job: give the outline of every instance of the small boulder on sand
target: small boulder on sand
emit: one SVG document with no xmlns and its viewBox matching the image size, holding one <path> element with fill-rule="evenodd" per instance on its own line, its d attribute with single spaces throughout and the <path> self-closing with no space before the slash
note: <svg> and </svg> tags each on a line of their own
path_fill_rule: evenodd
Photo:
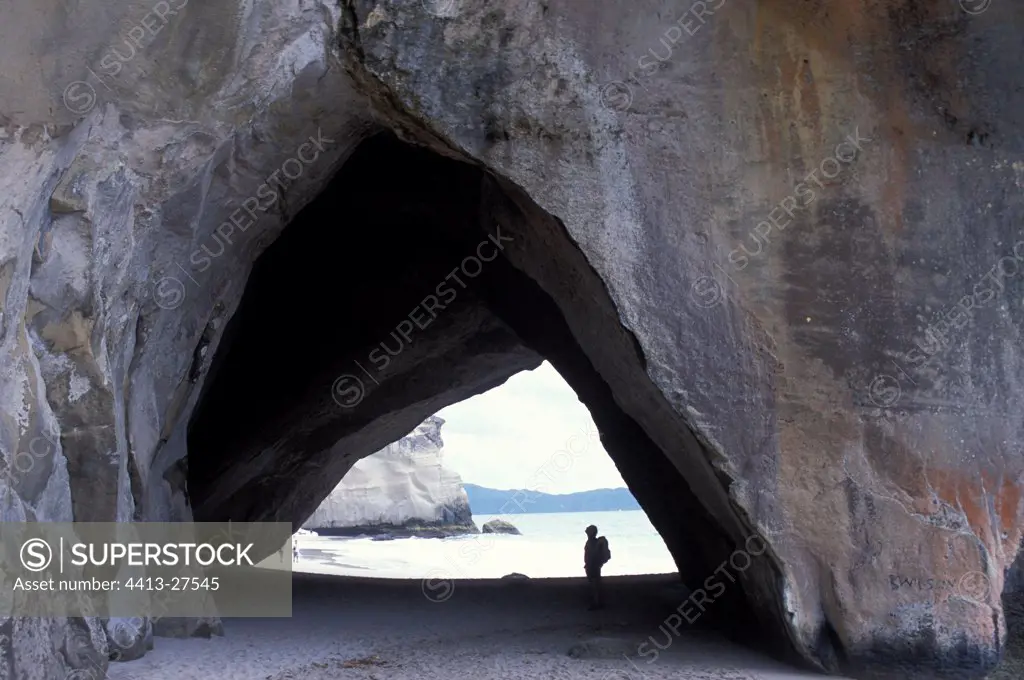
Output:
<svg viewBox="0 0 1024 680">
<path fill-rule="evenodd" d="M 500 578 L 503 580 L 514 581 L 528 581 L 529 577 L 523 574 L 516 572 L 512 572 L 514 573 L 507 574 Z"/>
<path fill-rule="evenodd" d="M 513 524 L 501 519 L 493 519 L 483 524 L 482 529 L 482 533 L 493 533 L 502 534 L 521 535 L 521 533 Z"/>
</svg>

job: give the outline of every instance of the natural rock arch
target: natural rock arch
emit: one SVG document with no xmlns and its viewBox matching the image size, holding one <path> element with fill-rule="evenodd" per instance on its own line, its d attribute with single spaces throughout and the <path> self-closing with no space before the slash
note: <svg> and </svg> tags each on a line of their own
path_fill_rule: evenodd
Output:
<svg viewBox="0 0 1024 680">
<path fill-rule="evenodd" d="M 240 515 L 298 517 L 304 502 L 287 483 L 269 502 L 252 498 L 281 474 L 309 480 L 313 465 L 344 466 L 328 448 L 355 455 L 412 426 L 416 415 L 500 380 L 517 360 L 524 366 L 548 355 L 596 415 L 608 448 L 681 563 L 686 579 L 756 531 L 770 547 L 742 583 L 745 606 L 773 621 L 801 657 L 860 675 L 868 666 L 894 670 L 899 677 L 978 673 L 998 660 L 1005 630 L 999 596 L 1021 541 L 1020 197 L 1023 108 L 1017 80 L 1021 9 L 1013 4 L 854 1 L 842 5 L 766 1 L 704 4 L 690 13 L 659 3 L 440 2 L 345 0 L 342 5 L 245 5 L 217 0 L 173 16 L 173 24 L 103 86 L 90 80 L 127 21 L 141 20 L 146 8 L 85 2 L 72 40 L 57 2 L 14 8 L 10 26 L 28 26 L 0 44 L 12 72 L 38 73 L 40 78 L 0 79 L 0 445 L 6 462 L 44 439 L 53 442 L 27 470 L 12 470 L 4 489 L 3 520 L 165 520 Z M 487 304 L 470 297 L 422 332 L 457 331 L 493 353 L 461 353 L 463 373 L 425 390 L 417 377 L 419 342 L 395 358 L 411 364 L 367 394 L 362 417 L 355 412 L 315 424 L 319 439 L 287 432 L 281 452 L 237 468 L 230 456 L 278 443 L 266 421 L 255 432 L 218 433 L 205 413 L 217 413 L 219 376 L 245 365 L 246 334 L 224 337 L 229 319 L 240 329 L 261 311 L 235 315 L 253 263 L 366 141 L 382 129 L 456 165 L 480 198 L 449 228 L 453 244 L 475 247 L 473 235 L 503 219 L 524 238 L 481 275 L 498 281 L 516 280 L 550 324 L 537 331 L 504 285 L 484 286 Z M 6 672 L 58 678 L 81 661 L 39 639 L 70 639 L 73 628 L 97 623 L 15 619 L 1 624 L 19 655 L 3 655 Z M 332 140 L 257 215 L 256 224 L 222 227 L 310 138 Z M 640 489 L 630 465 L 664 466 L 663 487 Z M 931 578 L 985 585 L 937 592 L 899 585 Z M 286 380 L 278 387 L 289 395 L 316 394 L 329 409 L 330 389 Z M 362 310 L 386 339 L 396 320 Z M 691 550 L 677 516 L 702 527 Z M 459 248 L 429 244 L 436 268 Z M 387 400 L 403 390 L 409 401 L 392 414 Z M 197 454 L 221 440 L 231 445 L 207 459 Z M 270 402 L 280 426 L 293 416 Z M 836 150 L 848 134 L 864 142 Z"/>
<path fill-rule="evenodd" d="M 381 133 L 360 144 L 336 177 L 256 263 L 244 297 L 215 355 L 190 429 L 187 489 L 195 518 L 201 521 L 290 521 L 298 528 L 355 461 L 382 448 L 439 409 L 488 389 L 547 358 L 590 409 L 605 444 L 630 487 L 675 556 L 685 581 L 695 589 L 755 533 L 730 506 L 722 487 L 729 477 L 712 469 L 699 442 L 643 376 L 644 358 L 634 336 L 622 328 L 602 283 L 556 219 L 544 213 L 519 190 L 474 164 L 456 161 Z M 741 565 L 743 571 L 773 588 L 779 577 L 762 542 L 752 542 L 756 566 Z M 530 488 L 545 489 L 545 476 L 571 467 L 573 443 L 569 441 L 551 469 L 532 475 Z M 743 596 L 737 587 L 717 606 L 719 617 L 728 621 Z M 770 600 L 759 614 L 767 632 L 779 616 Z M 300 332 L 288 319 L 308 319 L 310 333 Z M 650 435 L 630 412 L 658 428 Z"/>
</svg>

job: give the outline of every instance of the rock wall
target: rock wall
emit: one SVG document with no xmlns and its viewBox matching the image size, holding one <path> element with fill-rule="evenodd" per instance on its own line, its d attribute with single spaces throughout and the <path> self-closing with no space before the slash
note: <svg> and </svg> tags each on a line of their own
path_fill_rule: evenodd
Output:
<svg viewBox="0 0 1024 680">
<path fill-rule="evenodd" d="M 0 490 L 0 519 L 7 521 L 191 520 L 183 467 L 187 423 L 206 369 L 203 359 L 239 300 L 252 261 L 287 221 L 292 208 L 313 197 L 359 135 L 350 116 L 363 99 L 354 97 L 344 117 L 313 102 L 329 99 L 342 106 L 349 89 L 334 48 L 339 9 L 331 4 L 296 3 L 245 8 L 230 2 L 200 7 L 177 1 L 178 10 L 154 25 L 153 2 L 78 5 L 71 20 L 61 2 L 14 6 L 0 31 L 3 68 L 0 78 L 0 449 L 5 465 Z M 107 639 L 102 620 L 14 619 L 0 622 L 10 647 L 0 658 L 0 677 L 30 680 L 103 675 L 116 641 Z M 276 169 L 272 200 L 254 213 L 257 224 L 214 233 L 230 214 L 228 202 L 251 197 Z M 304 148 L 300 182 L 284 177 L 280 169 L 311 136 L 321 146 Z M 121 68 L 100 69 L 99 64 L 117 49 Z M 134 28 L 147 30 L 143 44 Z M 65 19 L 79 27 L 67 33 Z"/>
<path fill-rule="evenodd" d="M 372 78 L 448 141 L 503 173 L 543 208 L 560 217 L 607 287 L 623 322 L 643 349 L 647 373 L 674 413 L 684 414 L 728 487 L 727 501 L 679 455 L 669 454 L 716 520 L 742 540 L 743 525 L 729 518 L 736 508 L 770 542 L 781 569 L 783 617 L 801 655 L 852 673 L 904 673 L 916 663 L 960 678 L 996 662 L 1004 621 L 997 599 L 1021 539 L 1021 426 L 1014 414 L 1022 404 L 1021 295 L 1021 103 L 1011 80 L 1012 26 L 1022 20 L 1021 8 L 997 7 L 971 13 L 953 3 L 801 3 L 764 1 L 669 8 L 657 3 L 632 4 L 628 22 L 619 3 L 582 8 L 540 3 L 460 3 L 435 24 L 398 2 L 357 2 L 356 56 Z M 677 448 L 660 409 L 625 407 L 666 452 Z M 746 572 L 745 587 L 770 602 L 777 576 L 757 569 Z M 889 586 L 892 579 L 939 578 L 959 585 L 939 592 Z M 617 396 L 632 388 L 626 374 L 610 361 L 598 367 Z M 577 334 L 589 321 L 565 312 Z"/>
<path fill-rule="evenodd" d="M 468 498 L 459 475 L 443 466 L 443 441 L 440 434 L 444 419 L 432 415 L 411 433 L 381 450 L 356 462 L 341 481 L 302 526 L 323 535 L 350 535 L 431 536 L 440 537 L 478 531 L 473 521 Z"/>
<path fill-rule="evenodd" d="M 999 594 L 1021 542 L 1024 369 L 1020 231 L 1024 210 L 1024 92 L 1018 86 L 1024 6 L 1009 2 L 895 0 L 700 2 L 685 6 L 659 1 L 409 0 L 155 2 L 44 0 L 10 6 L 0 28 L 0 453 L 7 467 L 0 488 L 0 520 L 187 520 L 196 509 L 218 519 L 286 518 L 299 524 L 352 464 L 454 399 L 471 395 L 540 360 L 501 320 L 474 310 L 446 321 L 467 348 L 456 356 L 431 345 L 410 350 L 453 379 L 437 388 L 409 378 L 403 408 L 345 416 L 352 435 L 287 442 L 269 430 L 223 469 L 188 470 L 189 424 L 256 260 L 370 133 L 385 129 L 480 170 L 532 218 L 505 257 L 520 274 L 548 294 L 596 387 L 638 433 L 606 445 L 659 530 L 671 534 L 686 516 L 720 529 L 725 553 L 754 535 L 769 546 L 739 579 L 743 590 L 800 656 L 816 667 L 859 674 L 889 669 L 899 677 L 971 677 L 997 662 L 1005 630 Z M 0 656 L 0 677 L 40 680 L 105 665 L 109 650 L 101 622 L 11 619 L 0 622 L 12 649 Z M 303 353 L 302 334 L 331 314 L 325 301 L 317 319 L 281 317 L 292 341 L 282 359 Z M 250 492 L 289 475 L 299 481 L 279 496 Z M 628 448 L 641 434 L 661 467 L 653 468 Z M 944 590 L 901 585 L 931 578 L 957 584 Z M 328 377 L 318 417 L 333 419 Z"/>
</svg>

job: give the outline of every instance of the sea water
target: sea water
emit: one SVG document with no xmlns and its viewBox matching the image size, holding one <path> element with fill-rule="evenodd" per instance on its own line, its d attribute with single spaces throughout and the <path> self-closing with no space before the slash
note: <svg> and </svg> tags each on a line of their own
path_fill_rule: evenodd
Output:
<svg viewBox="0 0 1024 680">
<path fill-rule="evenodd" d="M 642 510 L 580 513 L 536 513 L 501 516 L 522 531 L 522 535 L 477 534 L 443 539 L 411 538 L 377 541 L 367 538 L 296 536 L 299 555 L 292 568 L 298 571 L 384 578 L 497 578 L 512 572 L 522 573 L 532 578 L 582 576 L 586 526 L 596 524 L 600 534 L 608 538 L 613 559 L 602 569 L 605 575 L 659 574 L 676 572 L 676 567 L 663 541 Z M 497 516 L 476 514 L 473 518 L 478 527 Z"/>
</svg>

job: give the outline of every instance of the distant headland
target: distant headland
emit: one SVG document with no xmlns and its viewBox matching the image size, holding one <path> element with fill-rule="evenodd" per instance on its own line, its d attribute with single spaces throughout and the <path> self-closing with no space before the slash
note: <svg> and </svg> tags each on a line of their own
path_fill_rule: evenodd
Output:
<svg viewBox="0 0 1024 680">
<path fill-rule="evenodd" d="M 467 483 L 463 483 L 473 513 L 486 515 L 499 514 L 503 515 L 529 513 L 591 512 L 625 510 L 641 510 L 639 505 L 627 488 L 600 489 L 564 494 L 551 494 L 528 490 L 499 490 Z"/>
</svg>

